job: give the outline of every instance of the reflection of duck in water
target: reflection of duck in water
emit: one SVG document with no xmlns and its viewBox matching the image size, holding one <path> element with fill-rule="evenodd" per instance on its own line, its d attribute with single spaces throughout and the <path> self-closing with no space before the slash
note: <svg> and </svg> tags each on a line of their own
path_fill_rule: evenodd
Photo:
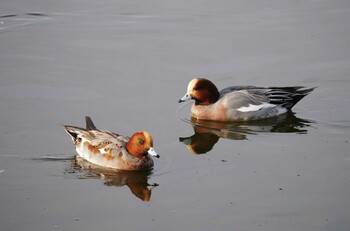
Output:
<svg viewBox="0 0 350 231">
<path fill-rule="evenodd" d="M 225 122 L 213 121 L 199 120 L 192 117 L 191 122 L 195 132 L 195 134 L 190 137 L 179 138 L 181 143 L 182 142 L 187 145 L 189 152 L 196 154 L 202 154 L 210 151 L 220 138 L 224 138 L 236 140 L 246 140 L 248 135 L 255 135 L 260 132 L 279 133 L 299 133 L 303 134 L 307 133 L 306 127 L 310 126 L 311 121 L 298 118 L 290 111 L 280 116 L 269 119 L 253 121 L 237 122 Z"/>
<path fill-rule="evenodd" d="M 137 171 L 127 171 L 123 170 L 119 171 L 105 169 L 91 163 L 76 155 L 76 159 L 74 161 L 73 168 L 77 170 L 83 169 L 88 171 L 84 171 L 82 178 L 105 179 L 104 185 L 108 186 L 112 186 L 121 187 L 125 185 L 129 188 L 134 195 L 143 201 L 149 201 L 151 197 L 151 192 L 154 187 L 158 186 L 158 184 L 149 184 L 148 179 L 152 172 L 151 170 Z"/>
</svg>

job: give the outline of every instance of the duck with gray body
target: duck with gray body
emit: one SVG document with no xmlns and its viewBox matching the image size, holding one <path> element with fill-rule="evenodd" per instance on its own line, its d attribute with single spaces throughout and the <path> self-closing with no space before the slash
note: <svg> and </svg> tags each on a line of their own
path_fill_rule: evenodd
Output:
<svg viewBox="0 0 350 231">
<path fill-rule="evenodd" d="M 218 91 L 215 85 L 209 80 L 201 78 L 196 78 L 189 83 L 186 95 L 178 101 L 182 102 L 193 99 L 195 102 L 191 108 L 192 116 L 198 119 L 208 120 L 229 121 L 246 121 L 270 118 L 285 113 L 304 97 L 310 93 L 315 88 L 306 88 L 301 86 L 283 87 L 266 87 L 244 86 L 239 86 L 227 87 L 220 91 Z"/>
</svg>

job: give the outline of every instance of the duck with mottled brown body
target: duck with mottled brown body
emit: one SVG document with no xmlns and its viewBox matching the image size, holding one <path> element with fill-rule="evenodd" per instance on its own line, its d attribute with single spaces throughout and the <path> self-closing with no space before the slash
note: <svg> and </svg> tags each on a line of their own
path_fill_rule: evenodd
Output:
<svg viewBox="0 0 350 231">
<path fill-rule="evenodd" d="M 94 164 L 105 168 L 119 170 L 141 170 L 150 169 L 153 167 L 154 163 L 151 156 L 160 157 L 153 148 L 153 138 L 147 131 L 140 131 L 135 133 L 130 137 L 121 135 L 111 132 L 98 130 L 93 123 L 90 117 L 86 116 L 86 129 L 78 127 L 66 125 L 63 126 L 66 132 L 71 136 L 77 152 L 80 157 Z"/>
</svg>

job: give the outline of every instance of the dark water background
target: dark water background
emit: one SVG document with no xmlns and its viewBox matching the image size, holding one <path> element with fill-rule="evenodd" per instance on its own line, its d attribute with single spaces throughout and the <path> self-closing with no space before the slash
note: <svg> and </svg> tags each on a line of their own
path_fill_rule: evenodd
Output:
<svg viewBox="0 0 350 231">
<path fill-rule="evenodd" d="M 0 17 L 0 230 L 194 230 L 297 230 L 304 231 L 349 230 L 350 224 L 350 96 L 350 3 L 346 1 L 311 0 L 307 1 L 162 1 L 26 1 L 1 1 Z M 278 119 L 261 123 L 235 124 L 192 124 L 189 115 L 189 103 L 181 106 L 176 102 L 184 95 L 189 80 L 199 76 L 209 78 L 221 88 L 232 85 L 284 86 L 291 85 L 319 86 L 316 90 L 295 106 L 294 113 Z M 61 128 L 61 124 L 84 125 L 84 115 L 90 115 L 98 127 L 129 135 L 138 130 L 147 130 L 154 136 L 156 150 L 162 157 L 155 160 L 155 170 L 142 174 L 119 174 L 82 170 L 72 159 L 75 153 L 71 141 Z"/>
</svg>

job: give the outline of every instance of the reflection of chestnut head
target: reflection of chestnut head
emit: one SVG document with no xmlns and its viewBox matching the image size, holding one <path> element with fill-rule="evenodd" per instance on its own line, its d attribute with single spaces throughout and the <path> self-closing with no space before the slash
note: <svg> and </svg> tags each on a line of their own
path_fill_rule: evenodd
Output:
<svg viewBox="0 0 350 231">
<path fill-rule="evenodd" d="M 146 181 L 146 184 L 134 183 L 128 183 L 127 185 L 131 191 L 135 196 L 139 198 L 143 201 L 150 201 L 152 189 L 157 186 L 159 185 L 157 184 L 149 185 Z"/>
<path fill-rule="evenodd" d="M 209 152 L 217 142 L 220 139 L 217 135 L 209 133 L 195 133 L 193 136 L 185 138 L 179 138 L 179 141 L 187 145 L 188 151 L 193 154 L 203 154 Z"/>
</svg>

